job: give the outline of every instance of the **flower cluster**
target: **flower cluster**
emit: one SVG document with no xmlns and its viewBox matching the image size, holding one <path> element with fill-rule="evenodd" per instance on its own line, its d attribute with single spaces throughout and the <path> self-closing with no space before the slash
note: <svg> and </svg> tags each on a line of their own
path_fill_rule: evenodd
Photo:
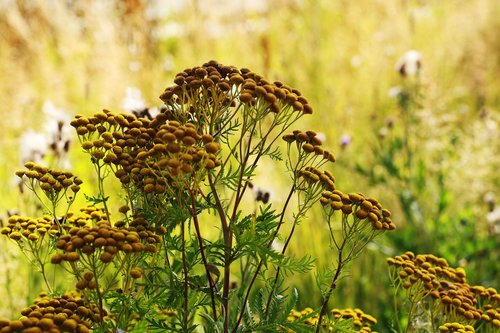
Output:
<svg viewBox="0 0 500 333">
<path fill-rule="evenodd" d="M 330 171 L 326 170 L 322 171 L 319 169 L 314 167 L 308 166 L 298 171 L 298 176 L 304 178 L 308 183 L 312 184 L 319 183 L 324 190 L 335 191 L 335 177 Z"/>
<path fill-rule="evenodd" d="M 152 230 L 147 222 L 141 218 L 136 218 L 131 224 L 131 228 L 123 228 L 113 227 L 106 221 L 99 221 L 96 226 L 91 226 L 75 227 L 69 230 L 69 234 L 61 236 L 56 244 L 56 248 L 62 250 L 62 253 L 57 253 L 52 257 L 51 262 L 55 265 L 63 261 L 72 262 L 80 261 L 82 255 L 97 255 L 101 262 L 108 263 L 112 261 L 115 255 L 122 253 L 126 254 L 144 252 L 156 252 L 156 245 L 162 238 L 156 233 L 162 230 Z"/>
<path fill-rule="evenodd" d="M 132 182 L 146 193 L 164 194 L 168 189 L 181 187 L 188 177 L 200 174 L 204 170 L 210 170 L 221 164 L 216 155 L 220 148 L 211 135 L 198 133 L 195 126 L 190 123 L 183 125 L 174 120 L 167 121 L 165 114 L 160 114 L 151 121 L 144 118 L 138 118 L 129 114 L 115 114 L 106 110 L 89 118 L 80 116 L 71 123 L 76 129 L 82 141 L 82 146 L 91 156 L 94 162 L 101 161 L 105 164 L 111 166 L 116 177 L 125 185 Z"/>
<path fill-rule="evenodd" d="M 374 229 L 379 230 L 395 230 L 395 225 L 390 218 L 391 214 L 387 209 L 382 208 L 381 204 L 375 198 L 368 198 L 360 193 L 352 193 L 346 194 L 338 190 L 333 191 L 324 191 L 320 199 L 320 202 L 324 207 L 329 208 L 334 211 L 341 211 L 344 215 L 348 215 L 352 214 L 356 219 L 363 220 L 368 219 L 371 223 Z"/>
<path fill-rule="evenodd" d="M 154 143 L 150 149 L 139 153 L 136 157 L 135 161 L 128 166 L 122 169 L 123 172 L 118 172 L 117 176 L 127 172 L 135 183 L 140 185 L 146 193 L 161 193 L 165 192 L 167 184 L 173 187 L 181 187 L 180 181 L 187 177 L 194 175 L 199 175 L 204 170 L 210 170 L 222 164 L 217 158 L 217 154 L 219 150 L 219 144 L 215 142 L 212 136 L 207 134 L 201 135 L 196 131 L 196 127 L 190 123 L 182 125 L 175 121 L 169 121 L 168 123 L 160 126 L 154 137 Z"/>
<path fill-rule="evenodd" d="M 430 295 L 429 301 L 447 318 L 462 322 L 469 323 L 480 321 L 490 324 L 497 328 L 500 327 L 500 296 L 494 288 L 485 288 L 481 286 L 471 286 L 467 284 L 465 271 L 461 268 L 451 268 L 445 259 L 437 257 L 431 254 L 427 255 L 416 255 L 410 251 L 402 255 L 387 259 L 388 264 L 396 269 L 398 278 L 403 288 L 407 289 L 409 297 L 416 297 L 415 302 Z"/>
<path fill-rule="evenodd" d="M 8 236 L 11 239 L 17 242 L 21 242 L 27 240 L 34 242 L 43 240 L 45 236 L 50 237 L 56 237 L 59 232 L 57 225 L 53 223 L 53 218 L 49 216 L 45 216 L 37 218 L 24 217 L 15 215 L 8 218 L 7 225 L 1 230 L 1 234 Z"/>
<path fill-rule="evenodd" d="M 348 308 L 346 309 L 333 309 L 331 312 L 333 319 L 329 329 L 330 332 L 335 332 L 335 324 L 345 320 L 352 320 L 352 332 L 367 333 L 371 332 L 376 333 L 375 331 L 372 331 L 371 326 L 377 323 L 377 320 L 372 316 L 363 312 L 363 311 L 357 308 L 353 309 Z M 292 322 L 300 319 L 303 317 L 307 318 L 303 320 L 305 324 L 313 326 L 317 325 L 318 319 L 318 315 L 316 315 L 309 317 L 313 311 L 311 308 L 306 308 L 301 311 L 293 310 L 288 317 L 288 320 Z"/>
<path fill-rule="evenodd" d="M 453 322 L 455 323 L 444 323 L 446 324 L 440 326 L 439 328 L 440 332 L 447 333 L 466 333 L 471 332 L 471 333 L 475 332 L 475 330 L 473 326 L 469 325 L 463 325 L 459 323 Z"/>
<path fill-rule="evenodd" d="M 68 231 L 73 227 L 91 226 L 95 224 L 100 221 L 107 221 L 108 217 L 104 209 L 95 205 L 91 205 L 80 208 L 80 212 L 76 214 L 68 212 L 64 218 L 63 228 Z"/>
<path fill-rule="evenodd" d="M 299 151 L 303 151 L 308 154 L 314 153 L 316 155 L 322 155 L 324 159 L 325 159 L 331 162 L 335 162 L 335 156 L 330 152 L 326 150 L 322 147 L 322 142 L 318 136 L 316 132 L 309 130 L 305 132 L 298 130 L 294 130 L 292 133 L 283 135 L 283 140 L 290 144 L 295 142 Z"/>
<path fill-rule="evenodd" d="M 199 120 L 200 129 L 207 119 L 216 119 L 227 111 L 229 107 L 234 106 L 239 102 L 243 104 L 259 108 L 263 106 L 267 112 L 278 113 L 291 109 L 306 114 L 312 113 L 312 109 L 308 102 L 298 91 L 287 86 L 280 82 L 269 82 L 259 75 L 245 68 L 239 69 L 233 66 L 225 66 L 213 61 L 209 61 L 201 66 L 190 68 L 176 75 L 174 81 L 175 85 L 168 87 L 160 97 L 165 103 L 167 107 L 166 112 L 170 119 L 175 119 L 185 123 L 188 118 Z M 214 105 L 222 106 L 214 108 L 208 105 L 203 108 L 189 108 L 201 100 L 205 100 Z"/>
<path fill-rule="evenodd" d="M 51 298 L 44 294 L 32 305 L 22 310 L 21 313 L 22 317 L 17 320 L 0 320 L 0 332 L 9 332 L 36 333 L 49 332 L 53 333 L 62 332 L 69 332 L 86 333 L 91 331 L 91 324 L 100 320 L 99 310 L 95 307 L 88 307 L 84 299 L 69 295 L 65 295 L 61 297 Z"/>
<path fill-rule="evenodd" d="M 71 173 L 70 172 L 53 169 L 31 162 L 26 162 L 25 166 L 28 170 L 20 170 L 16 172 L 17 176 L 28 181 L 29 188 L 34 189 L 37 184 L 49 199 L 58 201 L 61 193 L 65 193 L 69 189 L 75 193 L 79 192 L 82 181 Z"/>
<path fill-rule="evenodd" d="M 335 320 L 346 320 L 353 319 L 353 324 L 357 332 L 364 333 L 372 332 L 371 325 L 377 324 L 377 320 L 373 316 L 366 314 L 360 309 L 356 308 L 357 309 L 333 309 L 332 313 Z"/>
</svg>

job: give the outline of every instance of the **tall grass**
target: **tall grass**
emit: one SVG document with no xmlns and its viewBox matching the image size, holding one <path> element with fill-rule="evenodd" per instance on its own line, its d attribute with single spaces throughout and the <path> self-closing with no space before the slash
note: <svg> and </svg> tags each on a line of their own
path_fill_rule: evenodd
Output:
<svg viewBox="0 0 500 333">
<path fill-rule="evenodd" d="M 405 208 L 397 197 L 405 187 L 380 168 L 379 155 L 371 154 L 379 141 L 380 129 L 387 126 L 387 119 L 395 120 L 394 131 L 400 131 L 402 124 L 397 101 L 388 94 L 390 87 L 405 85 L 404 80 L 393 66 L 409 48 L 422 53 L 422 68 L 419 80 L 421 96 L 414 110 L 419 121 L 413 124 L 419 139 L 415 151 L 426 166 L 422 176 L 430 185 L 418 200 L 425 208 L 422 220 L 431 237 L 420 239 L 417 250 L 438 252 L 452 262 L 471 268 L 474 282 L 498 287 L 498 220 L 491 222 L 485 217 L 491 208 L 482 199 L 489 192 L 500 198 L 499 158 L 500 58 L 499 25 L 500 4 L 496 0 L 416 1 L 290 1 L 244 1 L 237 5 L 230 1 L 185 1 L 162 8 L 145 1 L 90 1 L 75 2 L 39 1 L 4 1 L 0 6 L 0 115 L 2 119 L 0 166 L 2 211 L 22 206 L 12 174 L 20 167 L 18 139 L 28 129 L 41 130 L 41 107 L 49 99 L 72 114 L 89 114 L 106 107 L 118 111 L 127 86 L 137 86 L 150 106 L 160 105 L 158 97 L 176 72 L 211 59 L 251 69 L 273 79 L 282 80 L 300 89 L 314 107 L 320 121 L 304 125 L 328 135 L 325 145 L 336 150 L 344 163 L 336 166 L 336 173 L 346 189 L 371 188 L 367 195 L 381 197 L 384 206 L 393 207 L 395 220 L 402 230 L 400 239 L 388 239 L 352 270 L 349 278 L 342 281 L 343 298 L 338 305 L 359 306 L 385 320 L 383 325 L 390 325 L 390 295 L 384 258 L 401 250 L 415 248 L 415 229 L 405 218 Z M 22 281 L 30 279 L 29 268 L 4 240 L 0 240 L 2 267 L 7 271 L 0 279 L 0 290 L 10 291 L 9 301 L 0 300 L 0 315 L 10 316 L 40 290 L 35 281 L 28 290 Z M 319 212 L 300 226 L 301 238 L 292 247 L 299 252 L 303 243 L 312 243 L 319 255 L 328 244 L 321 230 Z M 273 176 L 263 177 L 260 185 L 272 190 L 271 200 L 280 200 L 282 181 Z M 74 173 L 90 177 L 91 171 L 83 168 L 85 156 L 76 150 L 70 152 Z M 309 281 L 294 281 L 302 292 L 301 305 L 308 306 L 308 287 L 316 279 L 312 275 Z M 362 175 L 356 164 L 385 176 L 384 182 Z M 434 210 L 436 197 L 447 201 L 438 218 Z M 443 228 L 438 238 L 428 227 L 436 223 L 437 217 Z M 348 134 L 353 140 L 347 147 L 341 148 L 340 137 Z"/>
</svg>

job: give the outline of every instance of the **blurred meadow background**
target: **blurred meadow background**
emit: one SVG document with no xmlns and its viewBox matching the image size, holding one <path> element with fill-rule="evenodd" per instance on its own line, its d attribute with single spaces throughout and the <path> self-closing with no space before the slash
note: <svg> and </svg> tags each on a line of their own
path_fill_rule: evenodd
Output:
<svg viewBox="0 0 500 333">
<path fill-rule="evenodd" d="M 300 130 L 316 130 L 324 135 L 324 145 L 336 154 L 337 162 L 333 170 L 339 187 L 346 191 L 362 189 L 365 195 L 376 197 L 392 211 L 398 230 L 379 239 L 349 269 L 333 301 L 336 307 L 358 307 L 378 318 L 378 331 L 388 331 L 394 324 L 393 293 L 389 283 L 385 258 L 409 250 L 419 253 L 431 253 L 446 258 L 451 265 L 465 267 L 470 283 L 499 289 L 500 221 L 500 2 L 496 0 L 363 0 L 355 1 L 333 0 L 105 0 L 0 0 L 0 187 L 2 224 L 10 213 L 28 215 L 37 213 L 33 199 L 21 191 L 14 173 L 28 160 L 34 159 L 45 164 L 69 169 L 85 181 L 84 193 L 92 194 L 94 180 L 88 158 L 81 150 L 69 122 L 77 114 L 90 115 L 104 108 L 119 112 L 131 112 L 162 107 L 159 96 L 179 71 L 214 59 L 223 64 L 249 68 L 272 80 L 280 80 L 300 90 L 314 108 L 313 116 L 303 118 Z M 13 244 L 1 236 L 0 241 L 0 317 L 13 317 L 43 289 L 40 278 Z M 319 208 L 301 227 L 292 247 L 295 252 L 308 251 L 317 258 L 319 265 L 333 259 L 323 255 L 330 244 Z M 314 291 L 315 275 L 313 271 L 307 279 L 289 276 L 290 282 L 299 289 L 301 308 L 319 303 L 320 295 Z M 258 175 L 256 186 L 271 193 L 270 202 L 282 203 L 281 189 L 286 180 L 270 169 L 268 174 Z"/>
</svg>

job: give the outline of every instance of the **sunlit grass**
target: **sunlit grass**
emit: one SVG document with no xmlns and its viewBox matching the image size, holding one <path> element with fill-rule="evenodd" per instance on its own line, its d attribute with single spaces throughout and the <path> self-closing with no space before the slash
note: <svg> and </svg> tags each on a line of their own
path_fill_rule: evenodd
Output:
<svg viewBox="0 0 500 333">
<path fill-rule="evenodd" d="M 421 147 L 430 170 L 445 166 L 449 169 L 446 182 L 452 200 L 446 213 L 450 235 L 458 230 L 455 211 L 478 221 L 479 232 L 488 233 L 490 227 L 484 217 L 488 209 L 481 198 L 488 192 L 499 194 L 500 179 L 495 166 L 499 164 L 498 149 L 498 113 L 500 105 L 500 45 L 498 41 L 500 5 L 495 0 L 457 1 L 269 1 L 263 10 L 251 7 L 232 11 L 229 2 L 221 7 L 186 0 L 184 10 L 167 12 L 156 20 L 147 20 L 145 6 L 130 7 L 113 2 L 93 1 L 86 7 L 39 0 L 30 5 L 13 3 L 0 12 L 0 115 L 2 119 L 0 167 L 2 211 L 23 206 L 22 197 L 18 196 L 14 171 L 21 167 L 18 139 L 27 129 L 42 130 L 42 104 L 48 99 L 71 114 L 92 114 L 103 108 L 119 111 L 127 86 L 137 87 L 151 106 L 160 106 L 159 95 L 178 71 L 216 58 L 221 63 L 250 68 L 272 79 L 281 80 L 300 89 L 314 107 L 316 116 L 302 125 L 326 134 L 325 146 L 333 149 L 342 161 L 334 169 L 344 188 L 356 188 L 367 180 L 354 172 L 355 163 L 373 163 L 368 151 L 388 117 L 397 118 L 397 102 L 388 95 L 389 89 L 404 83 L 394 67 L 399 58 L 411 48 L 422 53 L 421 83 L 425 94 L 422 107 L 424 118 L 419 131 L 426 140 Z M 371 255 L 351 269 L 351 275 L 342 281 L 344 288 L 340 306 L 361 306 L 369 313 L 380 315 L 389 308 L 390 292 L 377 276 L 386 276 L 385 257 L 392 248 L 374 248 Z M 29 266 L 10 249 L 1 259 L 7 261 L 11 282 L 9 289 L 16 300 L 14 304 L 0 302 L 0 315 L 10 316 L 39 291 L 40 285 L 26 289 L 24 281 L 30 280 Z M 294 252 L 312 244 L 319 255 L 328 243 L 320 212 L 300 226 L 301 235 L 293 246 Z M 397 225 L 405 225 L 405 221 L 398 221 L 399 204 L 389 183 L 370 187 L 368 195 L 376 195 L 393 211 Z M 70 153 L 74 173 L 88 181 L 83 190 L 91 195 L 94 177 L 84 161 L 89 158 L 77 149 Z M 272 191 L 272 200 L 281 200 L 283 182 L 273 176 L 262 176 L 262 183 Z M 303 306 L 320 302 L 307 292 L 315 280 L 312 274 L 309 281 L 295 281 L 302 293 L 300 301 Z M 350 134 L 353 142 L 345 149 L 340 149 L 340 136 Z M 493 284 L 491 274 L 477 272 L 477 276 Z M 450 149 L 449 142 L 456 136 L 456 145 Z M 0 290 L 5 290 L 5 278 L 0 281 Z M 9 247 L 2 238 L 0 247 Z"/>
</svg>

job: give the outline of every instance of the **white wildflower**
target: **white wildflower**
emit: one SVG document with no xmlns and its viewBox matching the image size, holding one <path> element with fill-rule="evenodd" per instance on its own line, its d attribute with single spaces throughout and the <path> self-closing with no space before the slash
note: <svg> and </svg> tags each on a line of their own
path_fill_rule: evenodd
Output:
<svg viewBox="0 0 500 333">
<path fill-rule="evenodd" d="M 422 57 L 421 53 L 415 50 L 408 50 L 397 62 L 395 68 L 402 76 L 413 77 L 418 76 L 422 65 Z"/>
<path fill-rule="evenodd" d="M 149 108 L 149 114 L 152 119 L 153 119 L 161 112 L 159 108 L 157 107 L 153 107 Z"/>
<path fill-rule="evenodd" d="M 284 245 L 283 243 L 276 239 L 274 239 L 271 244 L 271 249 L 275 251 L 276 252 L 281 253 L 283 251 Z"/>
<path fill-rule="evenodd" d="M 403 91 L 402 87 L 398 86 L 394 86 L 390 88 L 388 92 L 388 96 L 391 98 L 395 98 L 399 97 L 399 96 Z"/>
<path fill-rule="evenodd" d="M 133 111 L 139 111 L 143 110 L 147 108 L 146 104 L 143 98 L 142 99 L 142 94 L 140 90 L 136 88 L 132 87 L 127 87 L 125 97 L 122 102 L 122 107 L 125 111 L 129 113 L 133 113 Z"/>
<path fill-rule="evenodd" d="M 45 116 L 44 130 L 47 139 L 46 143 L 48 148 L 52 150 L 57 160 L 57 162 L 62 164 L 61 166 L 66 168 L 70 167 L 67 157 L 70 145 L 73 140 L 74 133 L 70 123 L 72 116 L 64 111 L 63 109 L 56 108 L 50 100 L 45 102 L 42 109 Z"/>
<path fill-rule="evenodd" d="M 491 232 L 496 235 L 500 233 L 500 205 L 486 215 L 486 219 L 490 227 Z"/>
<path fill-rule="evenodd" d="M 44 134 L 30 130 L 28 130 L 21 136 L 20 141 L 20 150 L 21 160 L 22 164 L 23 164 L 29 161 L 32 161 L 38 164 L 43 164 L 43 157 L 47 154 L 48 150 L 48 146 L 46 138 Z"/>
</svg>

